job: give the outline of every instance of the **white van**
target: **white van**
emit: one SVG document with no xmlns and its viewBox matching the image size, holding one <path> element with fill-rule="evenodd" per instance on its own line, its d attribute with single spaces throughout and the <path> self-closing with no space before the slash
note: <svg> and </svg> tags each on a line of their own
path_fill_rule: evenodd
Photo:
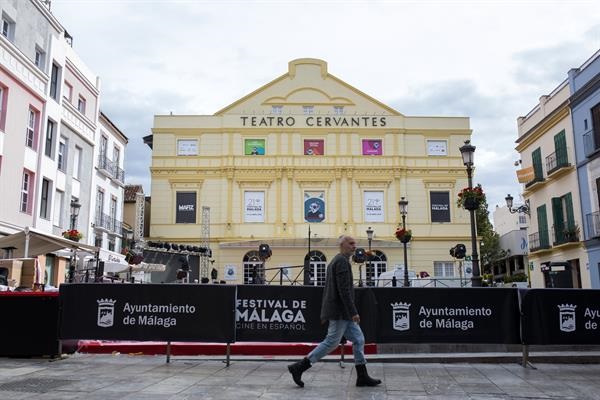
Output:
<svg viewBox="0 0 600 400">
<path fill-rule="evenodd" d="M 392 287 L 392 278 L 395 277 L 396 279 L 396 287 L 402 287 L 404 282 L 404 269 L 401 265 L 395 269 L 390 271 L 382 272 L 376 280 L 376 287 Z M 408 269 L 408 273 L 410 286 L 421 286 L 417 284 L 418 280 L 416 272 Z"/>
</svg>

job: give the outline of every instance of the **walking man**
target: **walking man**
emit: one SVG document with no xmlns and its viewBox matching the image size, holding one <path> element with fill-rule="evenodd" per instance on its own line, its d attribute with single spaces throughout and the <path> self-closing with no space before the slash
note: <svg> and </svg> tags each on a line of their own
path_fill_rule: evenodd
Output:
<svg viewBox="0 0 600 400">
<path fill-rule="evenodd" d="M 301 387 L 305 387 L 301 378 L 302 374 L 316 362 L 336 348 L 343 335 L 352 342 L 355 366 L 357 374 L 356 386 L 375 386 L 381 383 L 381 380 L 372 378 L 368 375 L 366 367 L 366 360 L 364 356 L 364 347 L 365 341 L 363 333 L 359 325 L 360 318 L 354 302 L 353 276 L 351 267 L 350 258 L 356 248 L 356 240 L 349 236 L 343 235 L 338 240 L 340 251 L 332 260 L 328 266 L 320 316 L 322 322 L 329 321 L 328 331 L 324 340 L 302 360 L 288 366 L 288 370 L 292 375 L 294 382 Z"/>
</svg>

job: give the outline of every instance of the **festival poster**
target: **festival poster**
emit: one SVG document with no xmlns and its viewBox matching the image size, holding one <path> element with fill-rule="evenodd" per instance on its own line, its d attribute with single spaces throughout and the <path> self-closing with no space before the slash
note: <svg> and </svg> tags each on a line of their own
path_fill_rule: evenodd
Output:
<svg viewBox="0 0 600 400">
<path fill-rule="evenodd" d="M 245 139 L 244 146 L 244 155 L 265 155 L 265 139 Z"/>
<path fill-rule="evenodd" d="M 325 217 L 325 191 L 306 191 L 304 194 L 304 205 L 305 221 L 308 222 L 318 223 L 323 221 Z"/>
<path fill-rule="evenodd" d="M 315 139 L 317 140 L 309 139 L 305 139 L 304 142 L 304 155 L 323 155 L 324 153 L 324 140 L 322 139 Z"/>
<path fill-rule="evenodd" d="M 265 195 L 263 191 L 245 191 L 244 194 L 244 222 L 264 222 L 264 201 Z"/>
<path fill-rule="evenodd" d="M 364 191 L 364 218 L 366 222 L 384 222 L 384 195 L 383 191 Z"/>
<path fill-rule="evenodd" d="M 365 155 L 382 155 L 382 140 L 380 139 L 363 139 L 362 142 L 362 154 Z"/>
</svg>

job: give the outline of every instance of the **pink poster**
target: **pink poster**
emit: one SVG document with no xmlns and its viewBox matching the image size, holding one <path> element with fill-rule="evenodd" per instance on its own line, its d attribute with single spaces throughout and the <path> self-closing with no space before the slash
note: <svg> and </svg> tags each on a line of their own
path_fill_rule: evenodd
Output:
<svg viewBox="0 0 600 400">
<path fill-rule="evenodd" d="M 323 139 L 319 139 L 313 140 L 305 139 L 304 142 L 304 155 L 323 155 L 324 153 L 324 141 Z"/>
<path fill-rule="evenodd" d="M 382 155 L 382 140 L 380 139 L 363 139 L 362 142 L 362 154 L 365 155 Z"/>
</svg>

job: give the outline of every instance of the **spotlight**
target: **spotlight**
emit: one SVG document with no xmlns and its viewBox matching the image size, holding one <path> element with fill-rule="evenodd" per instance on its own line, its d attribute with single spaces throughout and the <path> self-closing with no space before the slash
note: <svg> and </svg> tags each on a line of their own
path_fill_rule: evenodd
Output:
<svg viewBox="0 0 600 400">
<path fill-rule="evenodd" d="M 189 245 L 187 245 L 186 248 L 187 251 L 190 252 L 192 251 L 193 246 Z"/>
<path fill-rule="evenodd" d="M 192 246 L 192 251 L 197 253 L 198 251 L 199 253 L 199 247 L 197 246 Z"/>
<path fill-rule="evenodd" d="M 264 261 L 271 257 L 272 253 L 272 252 L 268 244 L 260 244 L 258 252 L 259 252 L 259 258 L 263 261 Z"/>
<path fill-rule="evenodd" d="M 178 245 L 173 243 L 171 245 L 172 250 L 178 250 Z"/>
<path fill-rule="evenodd" d="M 355 263 L 361 264 L 365 262 L 367 257 L 366 254 L 365 250 L 362 248 L 357 248 L 352 258 Z"/>
</svg>

